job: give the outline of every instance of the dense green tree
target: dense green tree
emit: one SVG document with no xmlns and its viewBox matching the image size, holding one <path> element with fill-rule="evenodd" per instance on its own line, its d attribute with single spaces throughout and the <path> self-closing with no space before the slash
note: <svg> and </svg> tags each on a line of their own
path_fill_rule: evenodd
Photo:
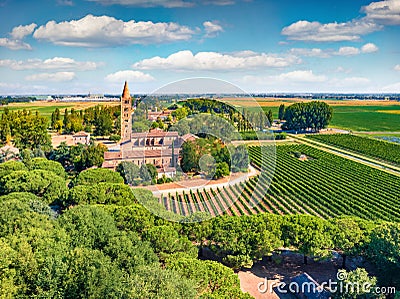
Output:
<svg viewBox="0 0 400 299">
<path fill-rule="evenodd" d="M 103 168 L 96 168 L 94 169 L 89 169 L 81 172 L 77 177 L 74 183 L 75 186 L 80 185 L 90 185 L 104 182 L 109 183 L 121 184 L 124 183 L 123 179 L 118 172 L 115 172 L 111 170 Z"/>
<path fill-rule="evenodd" d="M 117 264 L 119 268 L 124 270 L 130 275 L 134 274 L 137 268 L 141 266 L 149 266 L 158 267 L 158 258 L 152 249 L 149 243 L 143 242 L 137 234 L 133 233 L 127 233 L 123 232 L 121 234 L 111 238 L 108 243 L 104 249 L 105 254 L 111 257 L 112 261 Z"/>
<path fill-rule="evenodd" d="M 74 247 L 83 247 L 100 250 L 106 246 L 111 238 L 117 235 L 118 231 L 116 227 L 113 219 L 105 210 L 98 206 L 83 206 L 85 205 L 72 208 L 68 210 L 59 217 L 58 221 L 61 225 L 71 237 L 71 242 Z"/>
<path fill-rule="evenodd" d="M 167 299 L 174 298 L 179 299 L 196 298 L 196 292 L 194 284 L 192 281 L 181 276 L 177 272 L 168 269 L 164 270 L 158 267 L 148 266 L 140 267 L 131 278 L 128 283 L 128 297 L 134 299 L 140 299 L 144 298 L 153 299 Z"/>
<path fill-rule="evenodd" d="M 377 281 L 376 277 L 370 277 L 367 271 L 363 268 L 357 268 L 356 270 L 348 272 L 345 270 L 339 270 L 338 276 L 345 278 L 343 280 L 339 280 L 336 288 L 337 292 L 334 293 L 333 298 L 338 299 L 367 299 L 371 298 L 377 299 L 382 298 L 380 299 L 387 298 L 382 294 L 376 293 L 375 288 L 377 285 Z"/>
<path fill-rule="evenodd" d="M 284 118 L 286 121 L 283 126 L 284 129 L 299 131 L 304 131 L 308 129 L 314 131 L 319 131 L 324 128 L 328 125 L 332 117 L 333 110 L 329 105 L 324 102 L 313 101 L 308 103 L 297 103 L 293 104 L 286 108 Z"/>
<path fill-rule="evenodd" d="M 225 162 L 219 162 L 221 163 L 217 163 L 215 170 L 214 177 L 214 179 L 218 179 L 229 175 L 230 173 L 229 169 L 229 165 Z"/>
<path fill-rule="evenodd" d="M 67 192 L 66 181 L 61 177 L 56 175 L 52 172 L 43 170 L 34 170 L 30 171 L 16 171 L 0 179 L 0 193 L 5 194 L 13 192 L 30 192 L 40 197 L 45 202 L 49 204 L 56 204 L 63 200 Z"/>
<path fill-rule="evenodd" d="M 154 183 L 157 177 L 157 170 L 155 166 L 151 164 L 142 164 L 139 171 L 139 175 L 143 182 L 147 182 L 147 183 L 151 182 Z"/>
<path fill-rule="evenodd" d="M 247 148 L 245 145 L 240 145 L 235 148 L 232 148 L 231 151 L 233 151 L 232 158 L 231 167 L 233 172 L 247 172 L 249 165 L 249 156 Z"/>
<path fill-rule="evenodd" d="M 283 104 L 282 103 L 279 107 L 278 115 L 278 119 L 280 120 L 284 120 L 285 110 L 285 105 Z"/>
<path fill-rule="evenodd" d="M 144 239 L 150 243 L 156 253 L 161 257 L 165 257 L 165 254 L 171 254 L 177 252 L 184 252 L 189 254 L 194 257 L 198 256 L 197 255 L 197 250 L 187 238 L 183 236 L 179 236 L 178 232 L 170 225 L 162 225 L 153 227 L 146 231 Z"/>
<path fill-rule="evenodd" d="M 74 163 L 74 166 L 77 171 L 82 171 L 82 170 L 90 168 L 94 166 L 97 167 L 101 167 L 104 160 L 104 154 L 107 150 L 106 146 L 102 144 L 98 144 L 96 145 L 92 143 L 88 146 L 79 147 L 73 147 L 73 149 L 77 148 L 79 153 L 80 148 L 82 150 L 80 155 L 74 155 L 71 150 L 71 155 L 75 157 L 73 159 Z"/>
<path fill-rule="evenodd" d="M 8 162 L 0 163 L 0 179 L 5 176 L 15 171 L 28 170 L 24 163 L 17 161 L 6 161 Z"/>
<path fill-rule="evenodd" d="M 62 165 L 58 162 L 52 161 L 45 158 L 33 158 L 32 161 L 31 165 L 31 169 L 39 169 L 43 170 L 50 171 L 61 177 L 66 178 L 66 174 L 64 169 Z"/>
<path fill-rule="evenodd" d="M 140 179 L 140 170 L 138 166 L 135 163 L 127 161 L 123 161 L 117 166 L 116 170 L 123 178 L 125 183 L 128 184 L 135 184 L 135 182 L 139 177 Z"/>
<path fill-rule="evenodd" d="M 371 233 L 371 239 L 367 249 L 367 254 L 380 270 L 381 271 L 386 282 L 390 282 L 390 286 L 394 284 L 398 287 L 400 287 L 400 278 L 398 274 L 400 270 L 400 224 L 396 223 L 388 223 L 377 226 Z"/>
<path fill-rule="evenodd" d="M 122 184 L 111 183 L 105 182 L 107 183 L 97 183 L 81 185 L 77 185 L 71 189 L 68 194 L 68 199 L 65 204 L 66 206 L 80 204 L 105 204 L 126 205 L 130 205 L 137 202 L 129 186 Z"/>
<path fill-rule="evenodd" d="M 342 263 L 342 268 L 346 268 L 346 259 L 347 255 L 349 255 L 360 252 L 360 249 L 364 244 L 366 237 L 364 232 L 359 224 L 360 219 L 356 219 L 352 217 L 342 217 L 338 218 L 333 218 L 331 221 L 332 225 L 333 225 L 331 234 L 333 239 L 334 248 L 339 251 L 342 255 L 343 260 Z"/>
<path fill-rule="evenodd" d="M 329 255 L 329 250 L 333 245 L 332 238 L 330 234 L 330 227 L 325 221 L 317 217 L 305 215 L 290 215 L 285 217 L 282 227 L 282 236 L 286 246 L 293 246 L 298 249 L 298 251 L 304 255 L 304 263 L 307 264 L 307 256 L 316 257 L 323 257 Z M 314 233 L 310 233 L 311 230 Z"/>
<path fill-rule="evenodd" d="M 73 299 L 78 298 L 119 298 L 123 297 L 124 291 L 123 278 L 123 274 L 108 256 L 104 255 L 101 251 L 84 248 L 76 248 L 67 255 L 67 274 L 63 282 L 64 288 L 63 298 L 69 298 Z"/>
</svg>

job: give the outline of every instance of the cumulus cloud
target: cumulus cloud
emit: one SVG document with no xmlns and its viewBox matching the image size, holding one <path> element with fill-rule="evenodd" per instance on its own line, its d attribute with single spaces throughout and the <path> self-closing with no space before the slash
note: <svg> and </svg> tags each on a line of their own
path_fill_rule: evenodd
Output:
<svg viewBox="0 0 400 299">
<path fill-rule="evenodd" d="M 399 71 L 400 71 L 400 64 L 396 65 L 395 64 L 394 70 Z"/>
<path fill-rule="evenodd" d="M 373 53 L 378 51 L 379 49 L 375 44 L 371 43 L 368 43 L 363 46 L 362 45 L 361 51 L 364 53 Z"/>
<path fill-rule="evenodd" d="M 382 89 L 384 92 L 393 93 L 400 93 L 400 82 L 395 83 L 391 84 L 390 84 L 383 87 Z"/>
<path fill-rule="evenodd" d="M 123 70 L 125 71 L 120 71 L 107 75 L 105 78 L 106 81 L 111 82 L 119 83 L 124 81 L 137 82 L 147 82 L 155 80 L 151 75 L 139 71 L 127 70 Z"/>
<path fill-rule="evenodd" d="M 366 13 L 366 19 L 373 21 L 380 24 L 387 25 L 400 25 L 400 2 L 397 0 L 387 0 L 383 1 L 373 2 L 368 5 L 363 7 L 361 10 Z"/>
<path fill-rule="evenodd" d="M 360 36 L 380 30 L 382 27 L 374 22 L 363 20 L 354 20 L 343 23 L 336 23 L 338 22 L 323 24 L 317 21 L 312 22 L 301 20 L 290 25 L 282 29 L 281 34 L 286 36 L 290 40 L 304 41 L 325 42 L 354 41 L 360 40 Z"/>
<path fill-rule="evenodd" d="M 194 55 L 190 50 L 176 52 L 165 58 L 157 56 L 149 59 L 145 59 L 134 64 L 133 63 L 133 68 L 145 70 L 152 69 L 159 69 L 192 70 L 217 71 L 232 71 L 242 69 L 250 69 L 266 67 L 284 67 L 295 64 L 300 63 L 300 59 L 293 55 L 279 56 L 271 54 L 261 53 L 257 53 L 250 51 L 246 51 L 229 54 L 223 54 L 215 52 L 200 52 Z"/>
<path fill-rule="evenodd" d="M 322 75 L 315 75 L 312 70 L 298 70 L 290 72 L 286 73 L 283 73 L 277 76 L 275 76 L 271 77 L 280 81 L 286 81 L 302 83 L 322 82 L 326 81 L 326 77 Z"/>
<path fill-rule="evenodd" d="M 40 59 L 29 59 L 24 61 L 20 60 L 19 61 L 6 59 L 7 60 L 0 60 L 0 67 L 6 67 L 10 68 L 14 70 L 25 70 L 36 69 L 49 70 L 53 69 L 60 70 L 75 70 L 80 71 L 93 70 L 97 68 L 103 64 L 99 63 L 87 61 L 75 61 L 74 59 L 62 57 L 55 57 L 48 59 L 44 60 Z"/>
<path fill-rule="evenodd" d="M 338 51 L 338 52 L 335 53 L 335 55 L 344 56 L 351 56 L 360 54 L 360 50 L 358 48 L 352 47 L 340 47 Z"/>
<path fill-rule="evenodd" d="M 33 48 L 28 44 L 19 40 L 15 40 L 7 38 L 0 38 L 0 47 L 5 47 L 12 50 L 30 50 Z"/>
<path fill-rule="evenodd" d="M 163 43 L 190 39 L 195 33 L 195 31 L 186 26 L 182 26 L 176 23 L 154 23 L 150 21 L 145 22 L 143 21 L 137 22 L 133 20 L 126 22 L 107 16 L 98 16 L 88 15 L 80 19 L 61 22 L 50 21 L 45 25 L 40 26 L 34 33 L 34 38 L 52 42 L 56 45 L 90 47 L 96 47 L 122 45 L 131 44 L 140 44 Z"/>
<path fill-rule="evenodd" d="M 74 4 L 72 0 L 57 0 L 57 4 L 59 5 L 66 6 L 73 6 Z"/>
<path fill-rule="evenodd" d="M 13 28 L 10 34 L 13 39 L 18 40 L 22 39 L 28 35 L 32 34 L 32 33 L 37 26 L 37 24 L 33 23 L 29 25 L 21 25 Z"/>
<path fill-rule="evenodd" d="M 12 37 L 10 38 L 0 38 L 0 47 L 5 47 L 12 50 L 30 50 L 33 48 L 29 45 L 21 40 L 28 35 L 32 34 L 37 25 L 33 23 L 29 25 L 21 25 L 13 28 L 11 32 L 8 34 Z"/>
<path fill-rule="evenodd" d="M 216 22 L 207 21 L 203 23 L 203 24 L 205 31 L 206 32 L 205 37 L 212 37 L 216 36 L 219 32 L 223 32 L 224 31 L 221 25 L 220 25 Z"/>
<path fill-rule="evenodd" d="M 30 75 L 24 78 L 28 81 L 44 81 L 57 82 L 70 81 L 74 79 L 75 77 L 75 73 L 73 72 L 58 72 L 54 73 L 41 73 Z"/>
</svg>

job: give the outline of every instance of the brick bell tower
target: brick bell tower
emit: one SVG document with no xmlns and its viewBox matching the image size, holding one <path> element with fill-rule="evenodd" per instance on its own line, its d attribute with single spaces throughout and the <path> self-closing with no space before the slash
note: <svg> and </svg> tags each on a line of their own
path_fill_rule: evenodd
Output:
<svg viewBox="0 0 400 299">
<path fill-rule="evenodd" d="M 124 87 L 121 99 L 121 144 L 122 144 L 131 140 L 132 134 L 132 98 L 131 98 L 129 90 L 127 81 L 125 81 Z"/>
</svg>

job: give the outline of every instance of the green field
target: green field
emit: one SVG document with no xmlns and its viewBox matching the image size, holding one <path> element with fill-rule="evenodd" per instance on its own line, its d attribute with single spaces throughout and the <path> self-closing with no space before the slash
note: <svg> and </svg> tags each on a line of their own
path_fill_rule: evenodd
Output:
<svg viewBox="0 0 400 299">
<path fill-rule="evenodd" d="M 334 106 L 333 108 L 334 112 L 330 127 L 345 129 L 356 131 L 366 131 L 389 132 L 393 131 L 396 132 L 400 131 L 400 106 Z"/>
<path fill-rule="evenodd" d="M 24 110 L 22 109 L 33 111 L 31 112 L 36 112 L 36 111 L 40 113 L 40 115 L 48 117 L 50 119 L 52 114 L 57 107 L 61 110 L 61 114 L 63 114 L 65 108 L 69 109 L 73 108 L 76 110 L 80 110 L 84 109 L 98 105 L 112 106 L 120 104 L 117 102 L 77 102 L 71 103 L 57 102 L 38 101 L 30 103 L 12 103 L 6 106 L 0 106 L 0 113 L 1 115 L 6 107 L 11 111 Z"/>
</svg>

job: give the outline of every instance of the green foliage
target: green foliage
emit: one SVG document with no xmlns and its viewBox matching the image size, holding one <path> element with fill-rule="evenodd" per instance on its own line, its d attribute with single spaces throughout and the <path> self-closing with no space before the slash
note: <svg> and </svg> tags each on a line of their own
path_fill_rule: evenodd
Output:
<svg viewBox="0 0 400 299">
<path fill-rule="evenodd" d="M 1 194 L 7 194 L 13 192 L 30 192 L 40 197 L 45 202 L 49 204 L 58 203 L 64 199 L 67 191 L 66 183 L 64 179 L 49 171 L 42 170 L 22 171 L 16 171 L 0 179 L 0 186 Z"/>
<path fill-rule="evenodd" d="M 184 278 L 174 271 L 168 269 L 164 270 L 158 267 L 147 266 L 139 268 L 130 279 L 128 287 L 130 290 L 128 294 L 129 298 L 136 299 L 148 298 L 149 299 L 167 299 L 174 298 L 179 299 L 196 298 L 196 291 L 194 287 L 194 283 L 189 279 Z"/>
<path fill-rule="evenodd" d="M 377 284 L 377 280 L 376 277 L 369 277 L 367 272 L 364 268 L 359 268 L 355 270 L 348 272 L 345 270 L 339 270 L 338 276 L 345 277 L 345 279 L 338 282 L 337 288 L 339 291 L 335 293 L 333 297 L 339 299 L 356 299 L 361 298 L 365 299 L 372 298 L 376 299 L 381 298 L 381 299 L 386 297 L 384 295 L 375 293 L 375 288 Z"/>
<path fill-rule="evenodd" d="M 24 171 L 28 170 L 26 166 L 21 162 L 15 161 L 6 161 L 8 162 L 0 163 L 0 179 L 5 176 L 15 171 Z"/>
<path fill-rule="evenodd" d="M 60 163 L 46 159 L 47 158 L 33 158 L 32 160 L 30 170 L 37 169 L 49 171 L 50 171 L 61 177 L 66 178 L 66 174 L 64 169 L 62 165 Z"/>
<path fill-rule="evenodd" d="M 112 218 L 103 208 L 96 206 L 78 206 L 68 210 L 57 219 L 60 225 L 71 237 L 71 242 L 74 247 L 82 247 L 94 249 L 100 249 L 104 248 L 112 237 L 116 236 L 118 231 Z"/>
<path fill-rule="evenodd" d="M 121 140 L 121 136 L 117 134 L 114 134 L 110 136 L 109 139 L 111 141 L 115 142 L 119 142 Z"/>
<path fill-rule="evenodd" d="M 370 258 L 383 273 L 386 281 L 390 281 L 400 287 L 400 279 L 398 275 L 400 268 L 400 223 L 386 223 L 376 227 L 371 234 L 371 239 L 367 249 L 367 253 Z"/>
<path fill-rule="evenodd" d="M 240 145 L 233 149 L 232 159 L 231 164 L 232 172 L 247 172 L 249 164 L 249 156 L 247 148 L 245 145 Z"/>
<path fill-rule="evenodd" d="M 293 104 L 286 108 L 284 118 L 286 121 L 282 127 L 287 130 L 304 131 L 308 129 L 315 131 L 319 131 L 327 126 L 332 117 L 333 110 L 329 105 L 324 102 L 313 101 L 306 103 L 297 103 Z"/>
<path fill-rule="evenodd" d="M 321 135 L 317 135 L 307 136 L 309 138 L 346 149 L 372 157 L 400 164 L 400 145 L 384 141 L 373 139 L 366 137 L 362 137 L 354 135 L 344 134 L 334 134 L 330 135 L 325 134 Z"/>
<path fill-rule="evenodd" d="M 142 180 L 142 182 L 149 183 L 151 182 L 154 183 L 157 177 L 157 170 L 155 166 L 151 164 L 142 164 L 139 171 L 139 175 Z"/>
<path fill-rule="evenodd" d="M 286 108 L 285 110 L 285 105 L 283 104 L 282 103 L 279 107 L 278 118 L 279 120 L 283 120 L 284 118 L 285 112 Z"/>
<path fill-rule="evenodd" d="M 155 216 L 147 209 L 141 205 L 137 204 L 127 206 L 120 206 L 112 205 L 103 207 L 113 218 L 118 229 L 125 231 L 137 232 L 141 234 L 155 225 Z"/>
<path fill-rule="evenodd" d="M 113 263 L 117 265 L 121 269 L 125 271 L 130 275 L 134 274 L 134 273 L 139 267 L 146 266 L 158 267 L 158 258 L 152 249 L 149 243 L 141 241 L 138 235 L 134 233 L 121 233 L 121 234 L 110 239 L 107 245 L 104 249 L 104 253 L 111 257 Z"/>
<path fill-rule="evenodd" d="M 225 162 L 221 162 L 216 165 L 216 167 L 214 177 L 214 179 L 218 179 L 229 175 L 230 174 L 229 165 Z"/>
<path fill-rule="evenodd" d="M 80 185 L 90 185 L 104 182 L 109 183 L 121 184 L 124 183 L 123 179 L 118 172 L 115 172 L 111 170 L 102 168 L 96 168 L 94 169 L 89 169 L 81 172 L 76 179 L 74 184 L 75 186 Z"/>
<path fill-rule="evenodd" d="M 250 298 L 252 297 L 247 297 L 241 292 L 239 280 L 237 276 L 232 270 L 215 261 L 205 261 L 183 256 L 172 255 L 167 261 L 167 269 L 172 269 L 176 271 L 181 275 L 195 282 L 195 286 L 198 294 L 202 298 Z"/>
<path fill-rule="evenodd" d="M 160 257 L 164 257 L 166 254 L 170 254 L 178 252 L 182 252 L 187 253 L 194 257 L 198 256 L 197 255 L 197 250 L 187 238 L 183 236 L 179 236 L 178 232 L 172 227 L 168 225 L 154 226 L 145 232 L 144 239 L 150 243 L 154 250 Z"/>
<path fill-rule="evenodd" d="M 75 154 L 71 153 L 71 155 L 75 157 L 74 158 L 73 160 L 75 169 L 79 171 L 93 167 L 101 167 L 104 160 L 104 154 L 107 150 L 106 146 L 102 144 L 90 144 L 89 146 L 85 146 L 81 147 L 82 149 L 81 153 L 73 155 Z"/>
<path fill-rule="evenodd" d="M 332 247 L 333 243 L 330 233 L 329 227 L 325 221 L 319 218 L 305 215 L 290 215 L 285 217 L 282 227 L 282 237 L 288 247 L 292 246 L 297 248 L 299 252 L 307 256 L 311 256 L 324 257 L 330 254 L 328 249 Z M 311 230 L 313 233 L 309 234 Z"/>
<path fill-rule="evenodd" d="M 67 266 L 66 271 L 67 275 L 64 282 L 64 298 L 69 298 L 73 299 L 78 298 L 120 298 L 123 294 L 123 274 L 108 256 L 104 255 L 101 251 L 84 248 L 76 248 L 67 255 Z"/>
<path fill-rule="evenodd" d="M 130 205 L 137 202 L 129 186 L 123 184 L 109 183 L 94 183 L 96 184 L 82 185 L 78 185 L 70 189 L 67 202 L 65 204 L 66 206 L 70 205 L 83 204 L 105 204 L 126 205 Z"/>
</svg>

